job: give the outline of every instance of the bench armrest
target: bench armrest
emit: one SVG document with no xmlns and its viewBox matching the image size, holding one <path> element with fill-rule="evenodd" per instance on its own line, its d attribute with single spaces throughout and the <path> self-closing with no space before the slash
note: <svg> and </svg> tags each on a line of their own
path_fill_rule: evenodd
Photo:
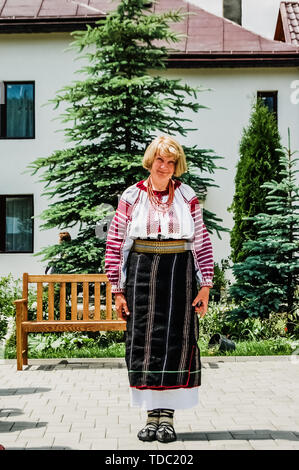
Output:
<svg viewBox="0 0 299 470">
<path fill-rule="evenodd" d="M 16 300 L 13 302 L 16 304 L 20 303 L 24 303 L 24 304 L 28 302 L 28 299 L 24 298 Z"/>
<path fill-rule="evenodd" d="M 27 320 L 28 312 L 28 299 L 24 298 L 23 299 L 19 299 L 14 301 L 14 302 L 16 306 L 16 321 L 22 321 Z"/>
</svg>

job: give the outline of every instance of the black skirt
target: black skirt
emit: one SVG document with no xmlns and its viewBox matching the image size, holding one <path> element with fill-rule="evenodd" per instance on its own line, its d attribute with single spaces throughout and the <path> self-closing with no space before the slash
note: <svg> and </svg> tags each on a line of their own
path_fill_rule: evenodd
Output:
<svg viewBox="0 0 299 470">
<path fill-rule="evenodd" d="M 139 389 L 151 389 L 158 390 L 197 387 L 201 382 L 201 372 L 200 351 L 197 344 L 198 338 L 198 319 L 192 303 L 198 293 L 193 256 L 192 252 L 188 250 L 182 253 L 170 253 L 162 254 L 129 252 L 127 264 L 127 277 L 125 294 L 130 315 L 127 320 L 126 343 L 126 361 L 130 386 Z"/>
</svg>

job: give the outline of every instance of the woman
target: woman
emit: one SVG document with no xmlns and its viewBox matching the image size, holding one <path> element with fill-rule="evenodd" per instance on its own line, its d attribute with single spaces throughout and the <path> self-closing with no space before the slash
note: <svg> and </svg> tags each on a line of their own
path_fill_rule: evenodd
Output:
<svg viewBox="0 0 299 470">
<path fill-rule="evenodd" d="M 167 442 L 177 440 L 173 424 L 174 410 L 194 407 L 198 402 L 198 388 L 201 382 L 200 352 L 197 345 L 198 333 L 197 315 L 203 317 L 207 312 L 210 289 L 213 285 L 213 253 L 210 238 L 203 222 L 200 205 L 193 189 L 188 185 L 174 179 L 187 171 L 186 157 L 180 144 L 169 135 L 156 138 L 145 151 L 143 165 L 150 173 L 148 178 L 129 187 L 122 194 L 114 217 L 108 230 L 105 261 L 105 270 L 115 295 L 115 303 L 118 315 L 127 318 L 126 345 L 126 360 L 130 385 L 131 406 L 138 406 L 147 410 L 147 423 L 138 433 L 139 440 Z"/>
</svg>

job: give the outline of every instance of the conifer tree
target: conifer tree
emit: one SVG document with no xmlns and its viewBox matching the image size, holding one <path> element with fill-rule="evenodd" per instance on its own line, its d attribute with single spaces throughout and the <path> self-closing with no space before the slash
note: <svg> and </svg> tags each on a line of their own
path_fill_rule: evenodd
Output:
<svg viewBox="0 0 299 470">
<path fill-rule="evenodd" d="M 73 145 L 69 148 L 55 151 L 52 155 L 36 159 L 29 167 L 33 174 L 43 169 L 43 176 L 39 181 L 46 182 L 46 190 L 41 194 L 59 199 L 51 204 L 39 217 L 47 222 L 41 225 L 41 230 L 53 228 L 67 229 L 80 224 L 78 236 L 69 243 L 45 247 L 37 255 L 44 255 L 43 260 L 55 260 L 48 263 L 59 272 L 93 273 L 104 270 L 105 237 L 95 232 L 101 221 L 106 221 L 108 226 L 112 212 L 107 206 L 116 209 L 119 197 L 125 188 L 148 176 L 148 172 L 142 168 L 141 162 L 146 147 L 157 134 L 170 134 L 174 136 L 187 136 L 188 132 L 195 129 L 189 128 L 190 120 L 181 116 L 186 109 L 197 113 L 203 106 L 198 103 L 197 95 L 203 88 L 194 88 L 175 79 L 170 79 L 157 72 L 166 70 L 166 61 L 170 49 L 160 45 L 161 41 L 170 44 L 179 40 L 181 36 L 171 30 L 170 23 L 182 21 L 183 15 L 178 10 L 153 14 L 148 0 L 121 0 L 116 10 L 97 22 L 96 27 L 87 26 L 86 31 L 73 32 L 74 40 L 70 46 L 81 54 L 83 50 L 88 63 L 79 70 L 84 76 L 61 89 L 51 102 L 57 108 L 61 103 L 66 104 L 66 110 L 61 116 L 62 122 L 71 124 L 65 130 L 66 137 Z M 184 146 L 190 173 L 183 175 L 181 180 L 192 185 L 199 198 L 203 199 L 208 188 L 214 185 L 211 178 L 198 176 L 197 171 L 212 173 L 218 168 L 215 161 L 223 157 L 216 156 L 212 150 Z M 204 210 L 203 215 L 208 231 L 228 231 L 217 224 L 220 220 L 213 213 Z"/>
<path fill-rule="evenodd" d="M 237 169 L 235 179 L 235 192 L 232 204 L 228 210 L 233 212 L 234 225 L 231 231 L 230 241 L 231 247 L 231 258 L 233 262 L 240 262 L 244 260 L 248 254 L 244 249 L 244 242 L 249 239 L 254 239 L 256 234 L 256 228 L 253 224 L 250 218 L 266 210 L 265 199 L 267 193 L 267 189 L 262 187 L 263 183 L 272 179 L 279 180 L 279 153 L 277 149 L 281 149 L 280 137 L 275 118 L 272 112 L 264 105 L 262 100 L 259 97 L 257 101 L 253 106 L 249 124 L 247 128 L 244 128 L 239 150 L 240 158 L 237 165 Z"/>
<path fill-rule="evenodd" d="M 244 250 L 249 254 L 243 262 L 237 263 L 232 267 L 236 281 L 230 288 L 229 293 L 235 300 L 238 305 L 229 315 L 240 318 L 253 317 L 268 318 L 271 313 L 287 313 L 289 320 L 289 331 L 298 317 L 299 281 L 299 189 L 295 176 L 299 171 L 294 168 L 299 158 L 292 158 L 296 152 L 291 152 L 290 145 L 290 136 L 288 130 L 288 147 L 279 150 L 280 154 L 280 181 L 272 180 L 263 184 L 262 188 L 267 191 L 266 202 L 266 212 L 258 214 L 250 219 L 254 224 L 257 234 L 255 239 L 244 242 Z"/>
</svg>

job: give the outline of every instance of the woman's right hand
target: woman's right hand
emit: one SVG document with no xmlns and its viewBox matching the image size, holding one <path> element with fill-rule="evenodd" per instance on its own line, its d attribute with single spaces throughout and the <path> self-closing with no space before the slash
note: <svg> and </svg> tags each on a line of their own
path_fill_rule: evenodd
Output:
<svg viewBox="0 0 299 470">
<path fill-rule="evenodd" d="M 120 293 L 116 293 L 115 296 L 115 302 L 116 310 L 118 314 L 119 319 L 121 319 L 125 318 L 130 315 L 130 313 L 127 304 L 124 294 Z"/>
</svg>

